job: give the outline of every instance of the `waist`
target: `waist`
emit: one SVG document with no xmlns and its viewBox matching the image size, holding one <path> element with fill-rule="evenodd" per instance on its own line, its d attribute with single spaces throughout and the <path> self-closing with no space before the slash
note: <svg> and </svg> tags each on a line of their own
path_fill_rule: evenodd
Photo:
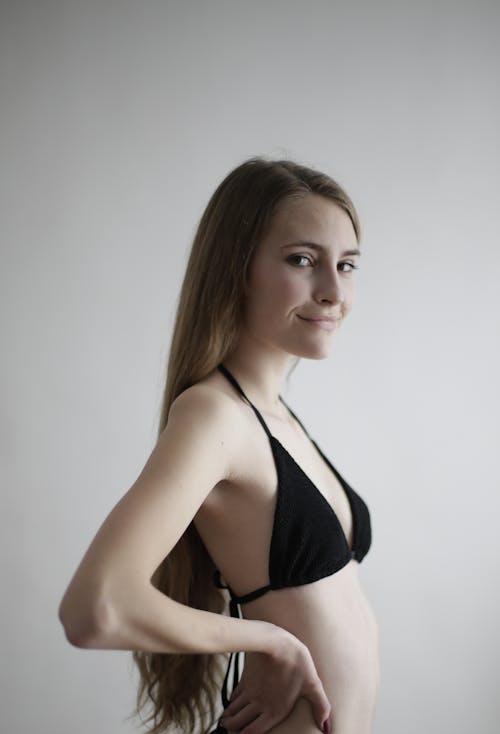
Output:
<svg viewBox="0 0 500 734">
<path fill-rule="evenodd" d="M 335 711 L 336 731 L 355 732 L 359 734 L 371 734 L 379 684 L 378 629 L 374 614 L 361 586 L 358 574 L 359 564 L 353 560 L 337 573 L 306 585 L 276 590 L 271 590 L 254 600 L 241 605 L 240 610 L 244 618 L 265 620 L 286 629 L 302 641 L 309 648 L 326 693 Z M 316 731 L 316 727 L 309 728 L 299 721 L 301 706 L 304 702 L 301 698 L 286 723 L 288 731 Z M 229 672 L 229 665 L 222 693 L 223 705 L 227 706 L 227 683 Z M 231 613 L 237 614 L 237 607 L 233 598 Z"/>
<path fill-rule="evenodd" d="M 270 591 L 261 597 L 240 607 L 244 618 L 264 620 L 285 628 L 308 646 L 322 679 L 332 681 L 332 685 L 340 685 L 342 681 L 365 689 L 379 683 L 378 626 L 372 608 L 360 584 L 357 561 L 352 561 L 336 574 L 303 586 Z"/>
</svg>

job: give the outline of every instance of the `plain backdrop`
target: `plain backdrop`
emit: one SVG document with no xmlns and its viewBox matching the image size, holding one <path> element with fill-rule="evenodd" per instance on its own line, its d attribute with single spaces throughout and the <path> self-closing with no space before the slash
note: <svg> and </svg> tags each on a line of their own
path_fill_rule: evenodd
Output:
<svg viewBox="0 0 500 734">
<path fill-rule="evenodd" d="M 372 513 L 373 545 L 359 572 L 379 624 L 382 675 L 375 734 L 496 734 L 500 715 L 498 688 L 500 570 L 498 449 L 499 369 L 499 3 L 487 0 L 415 2 L 168 1 L 4 0 L 1 4 L 1 386 L 2 671 L 0 729 L 11 734 L 119 734 L 142 730 L 125 718 L 133 708 L 137 683 L 129 652 L 80 650 L 67 643 L 56 608 L 72 575 L 105 516 L 136 479 L 154 445 L 165 366 L 176 303 L 190 245 L 202 211 L 216 186 L 230 170 L 251 155 L 286 157 L 321 168 L 343 184 L 358 207 L 363 231 L 356 304 L 326 361 L 302 361 L 283 393 L 326 453 L 367 502 Z"/>
</svg>

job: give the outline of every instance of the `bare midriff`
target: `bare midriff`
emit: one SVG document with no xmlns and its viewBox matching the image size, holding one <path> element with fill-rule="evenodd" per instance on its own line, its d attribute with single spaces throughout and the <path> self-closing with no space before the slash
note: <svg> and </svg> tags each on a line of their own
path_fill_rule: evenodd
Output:
<svg viewBox="0 0 500 734">
<path fill-rule="evenodd" d="M 243 615 L 247 618 L 265 620 L 285 628 L 308 645 L 332 708 L 333 734 L 372 734 L 379 682 L 378 629 L 373 612 L 360 584 L 358 562 L 352 559 L 346 566 L 333 575 L 307 585 L 269 592 L 258 599 L 242 606 Z M 273 734 L 317 734 L 318 728 L 313 718 L 310 703 L 301 697 L 285 721 L 271 730 Z"/>
</svg>

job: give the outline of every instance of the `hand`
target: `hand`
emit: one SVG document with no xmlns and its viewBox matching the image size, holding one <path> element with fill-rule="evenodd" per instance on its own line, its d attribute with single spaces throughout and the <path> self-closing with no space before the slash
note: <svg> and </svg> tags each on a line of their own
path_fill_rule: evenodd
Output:
<svg viewBox="0 0 500 734">
<path fill-rule="evenodd" d="M 285 719 L 290 713 L 299 697 L 304 697 L 309 700 L 315 720 L 320 731 L 327 731 L 331 708 L 308 648 L 294 636 L 284 630 L 280 630 L 280 637 L 272 653 L 251 652 L 246 654 L 243 672 L 239 683 L 233 692 L 230 701 L 221 718 L 220 724 L 229 731 L 241 734 L 264 734 Z"/>
</svg>

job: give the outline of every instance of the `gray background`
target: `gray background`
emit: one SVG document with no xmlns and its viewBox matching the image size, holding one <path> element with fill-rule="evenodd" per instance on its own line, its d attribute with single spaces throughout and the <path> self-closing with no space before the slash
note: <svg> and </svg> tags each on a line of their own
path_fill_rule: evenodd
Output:
<svg viewBox="0 0 500 734">
<path fill-rule="evenodd" d="M 222 2 L 70 2 L 18 0 L 1 4 L 1 325 L 2 630 L 1 730 L 13 734 L 29 732 L 116 734 L 135 730 L 125 719 L 134 702 L 136 684 L 129 652 L 82 651 L 68 645 L 56 612 L 66 585 L 104 517 L 137 477 L 153 445 L 173 314 L 189 247 L 200 215 L 216 185 L 237 163 L 254 154 L 291 157 L 326 170 L 346 187 L 359 208 L 364 232 L 356 303 L 326 362 L 301 361 L 285 394 L 316 439 L 370 506 L 374 532 L 372 549 L 359 571 L 380 625 L 382 676 L 376 734 L 498 732 L 499 576 L 498 500 L 499 326 L 499 6 L 497 2 Z"/>
</svg>

